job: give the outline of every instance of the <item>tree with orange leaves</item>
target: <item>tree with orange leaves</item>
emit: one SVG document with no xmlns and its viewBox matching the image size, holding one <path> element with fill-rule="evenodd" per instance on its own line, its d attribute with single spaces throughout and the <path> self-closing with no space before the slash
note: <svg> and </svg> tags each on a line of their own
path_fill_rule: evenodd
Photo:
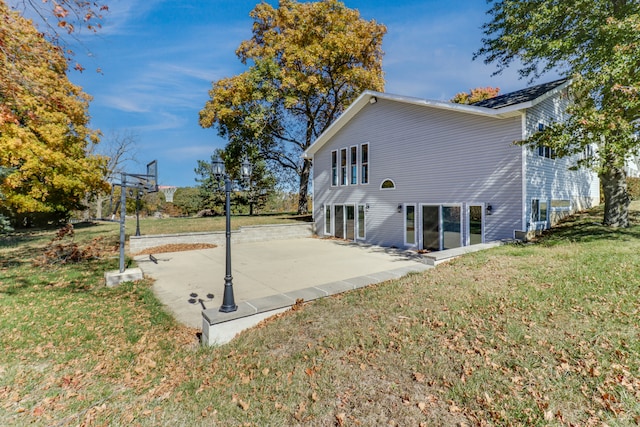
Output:
<svg viewBox="0 0 640 427">
<path fill-rule="evenodd" d="M 32 22 L 23 18 L 0 0 L 0 168 L 9 172 L 0 183 L 0 192 L 3 196 L 1 212 L 15 218 L 41 213 L 52 219 L 64 219 L 71 210 L 80 208 L 85 194 L 104 190 L 105 184 L 102 179 L 102 172 L 105 162 L 101 157 L 87 155 L 86 148 L 91 141 L 97 141 L 97 133 L 89 128 L 88 104 L 90 97 L 69 81 L 66 75 L 68 64 L 61 48 L 53 44 L 34 28 Z"/>
</svg>

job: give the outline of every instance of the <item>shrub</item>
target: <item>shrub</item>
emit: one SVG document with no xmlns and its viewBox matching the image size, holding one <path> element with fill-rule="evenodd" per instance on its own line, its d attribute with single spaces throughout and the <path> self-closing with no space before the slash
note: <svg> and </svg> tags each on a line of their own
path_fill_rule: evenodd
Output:
<svg viewBox="0 0 640 427">
<path fill-rule="evenodd" d="M 628 191 L 629 197 L 633 200 L 640 200 L 640 177 L 628 177 L 627 180 Z"/>
</svg>

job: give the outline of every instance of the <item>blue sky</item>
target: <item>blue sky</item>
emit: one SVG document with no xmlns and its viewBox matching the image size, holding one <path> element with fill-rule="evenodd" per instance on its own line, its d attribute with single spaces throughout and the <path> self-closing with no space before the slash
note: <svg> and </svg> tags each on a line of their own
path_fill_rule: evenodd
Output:
<svg viewBox="0 0 640 427">
<path fill-rule="evenodd" d="M 158 159 L 159 185 L 196 186 L 194 170 L 198 160 L 208 160 L 215 149 L 224 147 L 225 143 L 214 129 L 202 129 L 198 123 L 198 114 L 207 100 L 212 81 L 240 73 L 246 70 L 234 54 L 241 41 L 250 38 L 252 21 L 248 15 L 257 3 L 253 0 L 112 0 L 102 29 L 96 35 L 80 33 L 84 48 L 75 47 L 77 60 L 87 69 L 82 73 L 70 72 L 70 79 L 93 97 L 90 109 L 92 127 L 102 130 L 106 139 L 116 133 L 132 133 L 136 136 L 138 164 L 128 165 L 127 172 L 142 173 L 147 162 Z M 481 46 L 481 25 L 489 19 L 485 0 L 388 0 L 343 0 L 347 6 L 359 10 L 363 18 L 385 24 L 388 30 L 383 43 L 386 92 L 437 100 L 447 100 L 458 92 L 481 86 L 498 86 L 503 93 L 527 86 L 527 81 L 519 80 L 515 68 L 493 78 L 494 65 L 486 65 L 480 60 L 472 61 L 473 52 Z M 277 6 L 277 0 L 268 2 Z M 88 57 L 83 49 L 91 53 Z"/>
</svg>

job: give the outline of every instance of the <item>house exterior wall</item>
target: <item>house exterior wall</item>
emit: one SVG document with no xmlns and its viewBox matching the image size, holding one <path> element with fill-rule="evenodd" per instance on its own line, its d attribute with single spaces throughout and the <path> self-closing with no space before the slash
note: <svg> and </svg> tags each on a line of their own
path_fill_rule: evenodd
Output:
<svg viewBox="0 0 640 427">
<path fill-rule="evenodd" d="M 575 211 L 591 207 L 599 203 L 599 179 L 595 173 L 586 169 L 570 170 L 571 167 L 576 165 L 576 157 L 557 158 L 541 156 L 537 148 L 524 147 L 525 169 L 525 187 L 523 229 L 527 232 L 533 232 L 545 229 L 564 217 Z M 538 131 L 540 124 L 546 126 L 554 122 L 566 120 L 566 110 L 569 100 L 565 93 L 561 93 L 543 101 L 526 111 L 525 120 L 525 138 Z M 545 221 L 534 221 L 533 200 L 538 200 L 546 204 L 548 210 Z M 570 201 L 569 206 L 563 201 Z"/>
<path fill-rule="evenodd" d="M 365 213 L 365 242 L 384 246 L 411 247 L 405 243 L 405 205 L 416 205 L 416 220 L 420 221 L 421 206 L 425 204 L 450 204 L 460 206 L 464 214 L 469 204 L 492 206 L 492 215 L 484 215 L 485 241 L 514 238 L 514 231 L 522 228 L 523 184 L 522 148 L 511 144 L 522 137 L 522 117 L 501 119 L 380 99 L 377 103 L 366 106 L 343 127 L 314 156 L 314 217 L 317 233 L 324 236 L 325 224 L 325 206 L 353 205 L 357 215 L 358 205 L 362 206 Z M 369 184 L 332 186 L 332 151 L 337 150 L 339 160 L 341 148 L 360 147 L 369 143 Z M 388 179 L 395 183 L 395 189 L 381 189 L 382 182 Z M 463 234 L 468 234 L 467 225 L 463 223 Z M 328 234 L 334 235 L 335 229 L 331 228 Z M 333 217 L 331 227 L 335 225 Z"/>
</svg>

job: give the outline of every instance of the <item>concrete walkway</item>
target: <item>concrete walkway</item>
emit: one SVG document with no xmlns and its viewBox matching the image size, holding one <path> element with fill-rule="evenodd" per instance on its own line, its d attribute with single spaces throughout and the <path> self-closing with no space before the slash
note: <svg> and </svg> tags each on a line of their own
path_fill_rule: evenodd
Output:
<svg viewBox="0 0 640 427">
<path fill-rule="evenodd" d="M 413 271 L 422 271 L 429 268 L 420 257 L 401 251 L 385 248 L 351 244 L 341 241 L 312 238 L 294 239 L 252 243 L 240 243 L 232 246 L 232 271 L 235 302 L 239 307 L 234 313 L 220 313 L 218 309 L 222 303 L 225 271 L 225 246 L 209 249 L 138 256 L 134 259 L 147 277 L 155 278 L 154 291 L 180 322 L 195 328 L 203 327 L 203 342 L 207 344 L 224 343 L 233 338 L 238 332 L 251 326 L 279 311 L 285 310 L 300 298 L 307 301 L 399 277 Z"/>
</svg>

